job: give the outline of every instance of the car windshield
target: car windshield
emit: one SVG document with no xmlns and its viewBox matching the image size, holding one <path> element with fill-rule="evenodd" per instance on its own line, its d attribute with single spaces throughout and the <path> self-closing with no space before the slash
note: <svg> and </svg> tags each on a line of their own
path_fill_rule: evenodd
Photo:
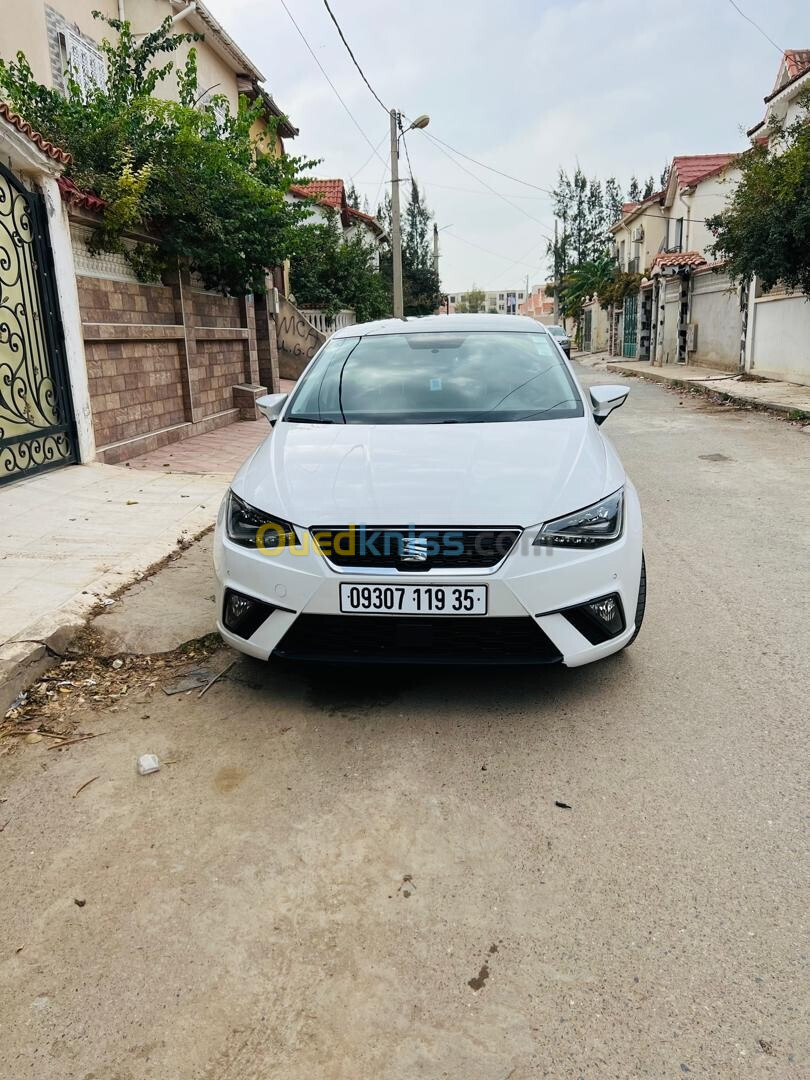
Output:
<svg viewBox="0 0 810 1080">
<path fill-rule="evenodd" d="M 369 424 L 481 423 L 549 420 L 584 416 L 579 390 L 558 351 L 545 333 L 445 331 L 333 338 L 328 342 L 296 390 L 283 420 L 290 422 Z"/>
<path fill-rule="evenodd" d="M 563 327 L 557 326 L 549 326 L 547 328 L 549 333 L 553 336 L 559 338 L 567 337 L 567 334 Z"/>
</svg>

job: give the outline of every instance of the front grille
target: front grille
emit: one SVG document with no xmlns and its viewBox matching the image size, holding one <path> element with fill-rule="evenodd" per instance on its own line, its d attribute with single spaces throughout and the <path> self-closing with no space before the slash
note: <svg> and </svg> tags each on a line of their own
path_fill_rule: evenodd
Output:
<svg viewBox="0 0 810 1080">
<path fill-rule="evenodd" d="M 498 565 L 513 547 L 521 532 L 520 528 L 479 529 L 427 526 L 362 526 L 358 527 L 324 527 L 311 529 L 313 537 L 327 559 L 335 566 L 356 568 L 360 567 L 395 569 L 404 572 L 418 573 L 434 569 L 447 570 L 487 569 Z M 426 557 L 418 560 L 403 558 L 409 544 L 420 540 L 429 545 Z"/>
<path fill-rule="evenodd" d="M 460 664 L 546 664 L 559 662 L 563 657 L 531 617 L 444 617 L 340 615 L 304 615 L 299 616 L 275 649 L 274 655 L 288 659 L 342 662 Z"/>
</svg>

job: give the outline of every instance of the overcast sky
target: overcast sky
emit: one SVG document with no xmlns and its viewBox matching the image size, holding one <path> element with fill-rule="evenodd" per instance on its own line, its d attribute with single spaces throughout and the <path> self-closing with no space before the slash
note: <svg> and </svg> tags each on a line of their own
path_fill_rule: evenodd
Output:
<svg viewBox="0 0 810 1080">
<path fill-rule="evenodd" d="M 729 0 L 678 0 L 676 4 L 627 0 L 419 0 L 383 3 L 367 0 L 329 0 L 355 55 L 382 101 L 412 117 L 424 112 L 431 116 L 429 131 L 462 152 L 541 187 L 552 188 L 560 165 L 571 172 L 578 163 L 589 176 L 616 176 L 625 188 L 631 175 L 657 177 L 673 155 L 735 151 L 747 145 L 743 130 L 763 117 L 763 97 L 772 89 L 780 57 L 777 49 L 735 11 Z M 441 229 L 441 277 L 444 290 L 508 288 L 541 281 L 546 277 L 545 235 L 554 227 L 548 196 L 463 162 L 454 165 L 421 131 L 407 136 L 413 170 Z M 266 76 L 266 84 L 301 134 L 286 144 L 290 153 L 322 159 L 313 175 L 351 179 L 375 211 L 387 170 L 341 106 L 278 0 L 206 0 L 211 10 Z M 384 160 L 388 154 L 388 119 L 353 67 L 321 0 L 285 0 L 300 28 L 359 124 Z M 781 48 L 810 47 L 810 3 L 806 0 L 736 0 Z M 507 198 L 512 206 L 489 191 L 474 176 Z"/>
</svg>

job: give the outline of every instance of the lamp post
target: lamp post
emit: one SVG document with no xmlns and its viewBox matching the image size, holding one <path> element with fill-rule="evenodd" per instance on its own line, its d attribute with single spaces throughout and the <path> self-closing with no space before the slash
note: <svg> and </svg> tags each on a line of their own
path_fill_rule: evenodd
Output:
<svg viewBox="0 0 810 1080">
<path fill-rule="evenodd" d="M 395 318 L 403 318 L 404 312 L 402 269 L 402 256 L 400 210 L 399 175 L 398 165 L 399 161 L 399 139 L 400 113 L 393 108 L 390 112 L 390 131 L 392 224 L 391 229 L 393 288 L 393 313 Z M 422 129 L 428 126 L 429 117 L 423 114 L 417 117 L 402 133 L 415 129 Z"/>
</svg>

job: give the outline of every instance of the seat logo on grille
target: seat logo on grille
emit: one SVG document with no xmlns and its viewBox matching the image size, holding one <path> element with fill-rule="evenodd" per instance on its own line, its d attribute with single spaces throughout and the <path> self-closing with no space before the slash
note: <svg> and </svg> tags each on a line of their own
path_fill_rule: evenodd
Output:
<svg viewBox="0 0 810 1080">
<path fill-rule="evenodd" d="M 425 563 L 428 559 L 428 539 L 420 537 L 407 536 L 402 538 L 401 543 L 400 558 L 402 562 L 413 563 Z"/>
</svg>

